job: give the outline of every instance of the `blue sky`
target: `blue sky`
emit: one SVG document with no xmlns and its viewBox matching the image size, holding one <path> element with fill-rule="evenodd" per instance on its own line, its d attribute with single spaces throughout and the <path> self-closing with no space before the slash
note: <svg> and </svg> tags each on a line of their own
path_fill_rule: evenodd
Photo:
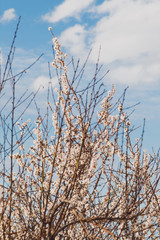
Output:
<svg viewBox="0 0 160 240">
<path fill-rule="evenodd" d="M 59 39 L 63 47 L 68 54 L 76 59 L 80 57 L 83 63 L 88 53 L 89 49 L 93 48 L 88 65 L 89 65 L 89 71 L 94 71 L 93 66 L 96 61 L 100 45 L 102 47 L 100 60 L 105 69 L 111 69 L 104 82 L 109 91 L 113 82 L 117 91 L 117 95 L 120 95 L 125 87 L 129 85 L 129 88 L 126 99 L 128 106 L 140 101 L 140 105 L 136 107 L 136 110 L 132 118 L 134 123 L 139 126 L 143 124 L 143 118 L 146 118 L 146 123 L 144 147 L 151 150 L 152 145 L 157 151 L 160 144 L 160 13 L 160 0 L 83 0 L 79 1 L 73 0 L 52 0 L 38 1 L 0 0 L 0 48 L 2 52 L 2 58 L 4 63 L 9 49 L 17 22 L 19 16 L 22 17 L 17 39 L 16 38 L 15 72 L 22 70 L 35 60 L 41 53 L 45 54 L 38 64 L 31 69 L 27 74 L 27 82 L 24 82 L 23 86 L 35 90 L 40 84 L 45 85 L 40 94 L 44 94 L 45 88 L 48 78 L 48 72 L 47 63 L 52 61 L 51 42 L 52 37 L 48 31 L 48 27 L 52 27 L 55 34 Z M 56 86 L 56 79 L 54 83 Z"/>
</svg>

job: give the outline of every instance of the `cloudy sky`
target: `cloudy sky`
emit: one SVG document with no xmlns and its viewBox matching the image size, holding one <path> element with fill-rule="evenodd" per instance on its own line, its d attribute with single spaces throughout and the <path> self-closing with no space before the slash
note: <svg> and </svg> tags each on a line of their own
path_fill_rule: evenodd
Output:
<svg viewBox="0 0 160 240">
<path fill-rule="evenodd" d="M 46 82 L 48 81 L 48 70 L 47 66 L 48 62 L 52 61 L 51 42 L 52 37 L 48 31 L 48 27 L 53 27 L 54 34 L 58 37 L 63 47 L 70 57 L 79 58 L 84 61 L 90 49 L 93 49 L 89 61 L 89 69 L 95 64 L 100 46 L 101 48 L 100 62 L 103 64 L 105 69 L 110 69 L 109 73 L 103 81 L 108 89 L 113 82 L 119 96 L 125 87 L 129 86 L 126 99 L 129 106 L 140 101 L 142 103 L 136 109 L 133 119 L 137 125 L 142 125 L 144 117 L 146 120 L 146 125 L 144 146 L 149 149 L 153 146 L 156 151 L 160 145 L 160 0 L 82 0 L 78 1 L 74 0 L 40 0 L 38 1 L 0 0 L 0 47 L 2 54 L 2 59 L 4 64 L 7 54 L 17 22 L 19 16 L 22 17 L 18 35 L 16 40 L 15 71 L 22 70 L 30 64 L 42 53 L 44 53 L 43 57 L 33 69 L 28 72 L 26 87 L 36 90 L 39 85 L 44 85 L 43 91 L 45 91 Z M 56 86 L 56 78 L 54 83 Z"/>
</svg>

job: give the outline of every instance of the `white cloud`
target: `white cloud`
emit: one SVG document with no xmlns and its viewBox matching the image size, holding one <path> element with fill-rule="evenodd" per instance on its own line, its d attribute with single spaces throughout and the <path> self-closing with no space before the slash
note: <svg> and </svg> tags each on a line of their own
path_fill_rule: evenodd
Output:
<svg viewBox="0 0 160 240">
<path fill-rule="evenodd" d="M 105 10 L 111 14 L 102 18 L 97 24 L 91 33 L 96 37 L 92 39 L 92 46 L 97 49 L 100 43 L 102 48 L 101 61 L 106 64 L 111 63 L 116 63 L 114 69 L 111 69 L 110 76 L 117 82 L 131 85 L 136 84 L 152 83 L 156 81 L 160 81 L 160 66 L 157 66 L 160 60 L 160 47 L 159 43 L 160 39 L 160 1 L 148 1 L 141 0 L 137 1 L 121 0 L 115 5 L 116 1 L 111 0 L 107 7 L 107 1 L 103 7 L 98 9 Z M 96 56 L 92 55 L 94 59 L 94 61 Z"/>
<path fill-rule="evenodd" d="M 91 61 L 96 61 L 100 44 L 102 49 L 100 59 L 102 64 L 107 64 L 109 67 L 111 76 L 118 82 L 130 85 L 134 83 L 137 84 L 146 82 L 149 83 L 160 81 L 160 68 L 159 64 L 160 60 L 160 13 L 160 0 L 112 0 L 108 1 L 105 1 L 101 4 L 91 9 L 91 17 L 93 17 L 93 10 L 96 18 L 98 16 L 97 22 L 94 26 L 90 27 L 86 30 L 85 25 L 77 25 L 67 28 L 61 35 L 62 45 L 66 47 L 70 51 L 71 55 L 82 58 L 86 57 L 89 49 L 93 48 L 93 52 L 91 56 Z"/>
<path fill-rule="evenodd" d="M 67 29 L 63 32 L 62 33 L 60 37 L 60 41 L 61 43 L 65 48 L 70 50 L 70 54 L 75 57 L 82 58 L 86 55 L 87 55 L 86 51 L 85 38 L 87 33 L 82 25 L 77 24 Z"/>
<path fill-rule="evenodd" d="M 122 66 L 118 67 L 110 72 L 109 74 L 110 80 L 111 78 L 113 82 L 117 82 L 121 81 L 122 84 L 128 84 L 128 82 L 131 82 L 132 84 L 137 83 L 138 80 L 140 75 L 141 75 L 142 69 L 140 65 L 136 65 L 132 66 L 129 67 L 127 66 Z M 136 79 L 136 83 L 135 81 Z"/>
<path fill-rule="evenodd" d="M 94 47 L 100 44 L 102 45 L 102 49 L 105 54 L 102 54 L 102 60 L 105 62 L 110 62 L 119 59 L 135 58 L 142 54 L 147 53 L 151 53 L 155 52 L 160 51 L 160 47 L 159 43 L 160 37 L 160 13 L 159 15 L 160 7 L 160 2 L 156 1 L 151 1 L 147 3 L 141 0 L 137 1 L 125 0 L 119 0 L 118 4 L 112 4 L 115 6 L 111 8 L 109 6 L 107 10 L 111 11 L 111 14 L 102 18 L 97 24 L 92 33 L 95 37 L 92 40 L 92 44 Z M 107 3 L 113 3 L 118 2 L 113 0 Z"/>
<path fill-rule="evenodd" d="M 56 77 L 55 77 L 50 80 L 50 78 L 46 76 L 42 75 L 40 76 L 35 79 L 33 84 L 32 85 L 32 89 L 35 91 L 39 89 L 41 92 L 46 90 L 48 87 L 49 82 L 53 83 L 52 84 L 52 87 L 55 87 L 58 83 L 58 81 Z"/>
<path fill-rule="evenodd" d="M 90 4 L 94 2 L 94 0 L 82 0 L 78 1 L 72 0 L 65 0 L 63 3 L 56 7 L 56 9 L 51 12 L 46 14 L 43 16 L 42 17 L 43 20 L 49 22 L 54 23 L 62 20 L 69 17 L 76 17 L 77 19 L 78 15 L 76 14 L 78 14 L 88 7 Z"/>
<path fill-rule="evenodd" d="M 0 21 L 1 23 L 10 22 L 10 21 L 15 19 L 16 18 L 15 9 L 14 8 L 10 8 L 10 9 L 4 11 L 4 12 L 1 18 L 0 17 Z"/>
</svg>

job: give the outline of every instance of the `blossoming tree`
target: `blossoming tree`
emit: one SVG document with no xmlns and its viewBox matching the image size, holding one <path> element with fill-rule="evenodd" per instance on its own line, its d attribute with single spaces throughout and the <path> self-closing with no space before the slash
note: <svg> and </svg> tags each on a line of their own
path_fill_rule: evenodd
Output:
<svg viewBox="0 0 160 240">
<path fill-rule="evenodd" d="M 55 102 L 47 101 L 47 118 L 38 114 L 34 129 L 29 128 L 29 121 L 22 123 L 12 121 L 13 126 L 18 125 L 20 134 L 14 138 L 11 146 L 10 157 L 12 163 L 9 169 L 3 168 L 0 173 L 3 178 L 0 187 L 0 239 L 38 239 L 54 240 L 85 239 L 120 239 L 125 240 L 158 239 L 160 235 L 160 206 L 159 183 L 159 156 L 151 155 L 142 150 L 142 136 L 134 144 L 130 134 L 134 129 L 130 122 L 129 115 L 124 109 L 125 91 L 118 101 L 114 100 L 115 88 L 107 93 L 97 79 L 99 68 L 98 64 L 92 81 L 88 84 L 86 89 L 79 90 L 77 80 L 81 74 L 74 65 L 74 75 L 71 81 L 68 76 L 68 69 L 65 58 L 57 38 L 53 36 L 54 49 L 56 53 L 52 66 L 56 68 L 59 75 L 59 88 L 57 92 Z M 30 147 L 25 147 L 25 135 L 29 136 Z M 52 128 L 49 128 L 49 122 L 52 114 Z"/>
</svg>

